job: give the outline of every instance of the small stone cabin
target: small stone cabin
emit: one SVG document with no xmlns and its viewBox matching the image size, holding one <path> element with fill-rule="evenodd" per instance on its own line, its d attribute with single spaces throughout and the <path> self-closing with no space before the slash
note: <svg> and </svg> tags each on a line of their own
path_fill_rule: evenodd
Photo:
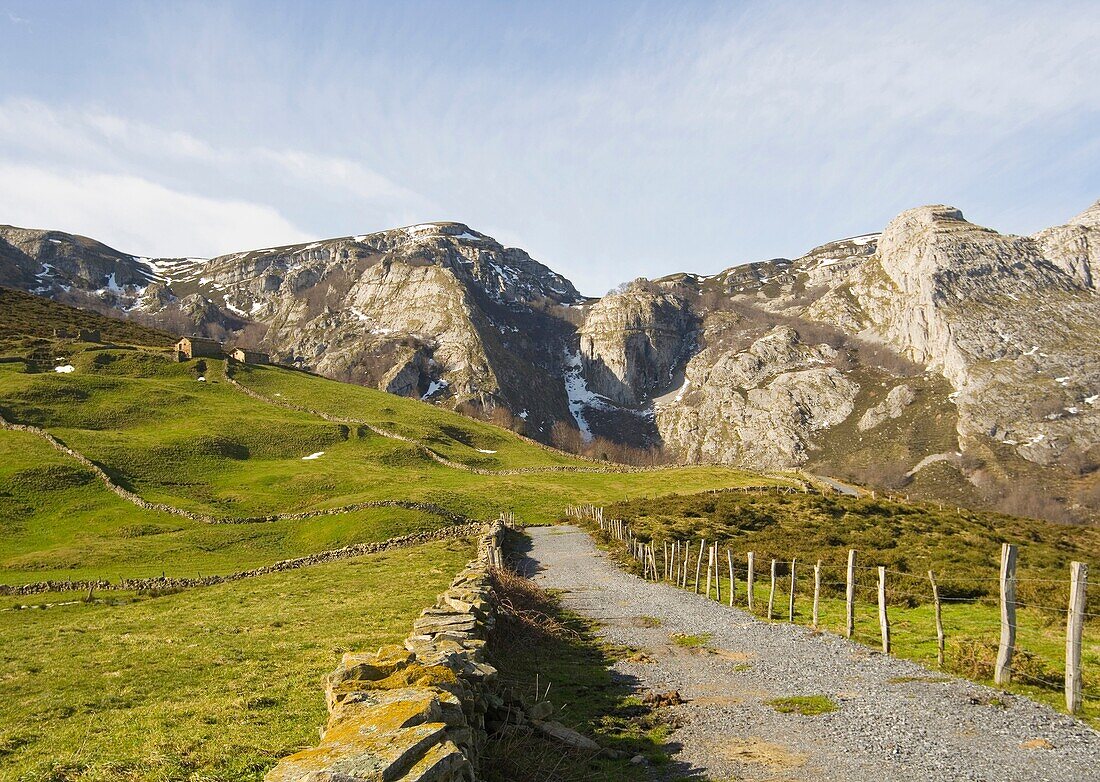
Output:
<svg viewBox="0 0 1100 782">
<path fill-rule="evenodd" d="M 221 358 L 223 354 L 223 344 L 216 340 L 194 336 L 181 338 L 175 345 L 179 361 L 201 357 Z"/>
<path fill-rule="evenodd" d="M 101 335 L 99 330 L 87 329 L 80 329 L 78 333 L 80 341 L 94 343 L 99 343 L 101 340 Z"/>
<path fill-rule="evenodd" d="M 235 348 L 231 354 L 232 358 L 242 363 L 260 365 L 265 365 L 270 363 L 269 355 L 265 353 L 241 348 Z"/>
</svg>

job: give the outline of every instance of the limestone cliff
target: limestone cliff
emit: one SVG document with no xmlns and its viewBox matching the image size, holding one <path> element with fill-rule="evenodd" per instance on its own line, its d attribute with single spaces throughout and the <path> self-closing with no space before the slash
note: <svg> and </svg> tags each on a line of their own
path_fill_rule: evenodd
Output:
<svg viewBox="0 0 1100 782">
<path fill-rule="evenodd" d="M 584 375 L 590 389 L 614 401 L 628 405 L 636 405 L 669 386 L 675 369 L 683 363 L 693 346 L 694 318 L 683 298 L 654 287 L 635 282 L 622 291 L 610 294 L 589 309 L 579 332 Z"/>
</svg>

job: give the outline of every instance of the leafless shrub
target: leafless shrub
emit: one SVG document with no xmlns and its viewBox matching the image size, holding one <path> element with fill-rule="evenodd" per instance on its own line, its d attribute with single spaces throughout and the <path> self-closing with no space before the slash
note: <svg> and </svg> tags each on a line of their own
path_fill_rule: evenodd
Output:
<svg viewBox="0 0 1100 782">
<path fill-rule="evenodd" d="M 1006 514 L 1047 520 L 1062 523 L 1074 523 L 1078 521 L 1067 509 L 1062 501 L 1052 496 L 1046 488 L 1032 481 L 1014 481 L 1006 486 L 1003 495 L 996 505 L 997 509 Z"/>
<path fill-rule="evenodd" d="M 250 323 L 238 333 L 235 339 L 235 343 L 237 346 L 249 349 L 255 349 L 261 347 L 269 327 L 261 323 Z"/>
<path fill-rule="evenodd" d="M 492 583 L 498 602 L 498 620 L 494 628 L 492 641 L 495 651 L 504 652 L 512 648 L 520 648 L 545 641 L 549 638 L 572 641 L 580 639 L 580 634 L 563 623 L 553 615 L 554 604 L 552 598 L 533 581 L 508 568 L 497 568 L 492 571 Z"/>
<path fill-rule="evenodd" d="M 1064 452 L 1059 461 L 1071 474 L 1077 477 L 1084 477 L 1100 469 L 1100 445 L 1087 449 L 1076 446 L 1072 446 Z"/>
<path fill-rule="evenodd" d="M 853 342 L 857 348 L 861 361 L 866 365 L 874 366 L 884 370 L 896 376 L 907 377 L 923 374 L 924 367 L 887 347 L 873 344 L 853 338 Z"/>
<path fill-rule="evenodd" d="M 1092 485 L 1078 491 L 1075 499 L 1084 507 L 1094 511 L 1100 512 L 1100 481 L 1094 481 Z"/>
<path fill-rule="evenodd" d="M 556 421 L 551 428 L 551 444 L 558 449 L 573 453 L 580 453 L 583 445 L 583 440 L 580 431 L 574 426 L 570 426 L 566 421 Z"/>
<path fill-rule="evenodd" d="M 597 437 L 583 447 L 582 452 L 587 457 L 620 464 L 635 466 L 653 466 L 674 463 L 674 457 L 662 447 L 656 446 L 646 448 L 613 441 L 603 437 Z"/>
</svg>

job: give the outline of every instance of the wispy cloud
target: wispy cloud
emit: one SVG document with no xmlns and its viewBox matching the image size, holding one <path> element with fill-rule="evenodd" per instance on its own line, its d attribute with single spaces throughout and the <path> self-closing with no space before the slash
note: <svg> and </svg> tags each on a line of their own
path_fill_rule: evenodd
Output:
<svg viewBox="0 0 1100 782">
<path fill-rule="evenodd" d="M 0 163 L 0 211 L 6 221 L 26 227 L 57 228 L 90 236 L 126 252 L 149 256 L 212 256 L 232 248 L 244 249 L 306 241 L 311 236 L 271 208 L 253 203 L 208 197 L 174 190 L 138 177 L 75 170 L 51 171 L 32 166 Z M 64 222 L 59 225 L 57 215 L 64 215 Z"/>
<path fill-rule="evenodd" d="M 214 145 L 185 132 L 129 120 L 100 110 L 55 110 L 37 101 L 10 100 L 0 104 L 0 214 L 6 222 L 29 222 L 35 226 L 88 231 L 101 240 L 139 248 L 143 254 L 166 255 L 215 254 L 260 244 L 268 245 L 312 237 L 261 197 L 227 197 L 235 182 L 245 194 L 265 188 L 298 194 L 321 189 L 363 207 L 372 206 L 398 221 L 413 222 L 432 205 L 425 199 L 355 161 L 297 150 Z"/>
</svg>

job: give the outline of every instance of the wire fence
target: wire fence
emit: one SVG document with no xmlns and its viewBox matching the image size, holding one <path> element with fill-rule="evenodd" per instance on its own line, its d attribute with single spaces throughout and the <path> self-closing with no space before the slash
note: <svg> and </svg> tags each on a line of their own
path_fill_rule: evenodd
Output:
<svg viewBox="0 0 1100 782">
<path fill-rule="evenodd" d="M 619 543 L 645 579 L 666 582 L 776 620 L 811 622 L 816 629 L 834 629 L 849 638 L 893 652 L 895 644 L 902 644 L 911 657 L 934 659 L 940 667 L 976 679 L 992 679 L 1001 686 L 1013 682 L 1046 690 L 1064 690 L 1067 711 L 1079 713 L 1084 703 L 1100 703 L 1100 690 L 1086 688 L 1082 670 L 1083 631 L 1087 621 L 1100 618 L 1100 613 L 1086 611 L 1087 565 L 1074 562 L 1066 579 L 1017 575 L 1017 546 L 1003 545 L 1000 575 L 995 578 L 929 570 L 926 575 L 857 561 L 859 554 L 853 549 L 844 563 L 756 556 L 756 552 L 738 551 L 704 539 L 640 539 L 623 519 L 606 519 L 600 506 L 568 507 L 566 516 L 595 525 L 606 540 Z M 1065 621 L 1064 650 L 1060 650 L 1053 626 Z M 996 585 L 982 593 L 968 594 L 976 584 Z M 920 635 L 919 624 L 925 622 L 934 635 Z M 877 619 L 878 632 L 867 629 Z M 932 607 L 931 615 L 917 610 Z"/>
</svg>

